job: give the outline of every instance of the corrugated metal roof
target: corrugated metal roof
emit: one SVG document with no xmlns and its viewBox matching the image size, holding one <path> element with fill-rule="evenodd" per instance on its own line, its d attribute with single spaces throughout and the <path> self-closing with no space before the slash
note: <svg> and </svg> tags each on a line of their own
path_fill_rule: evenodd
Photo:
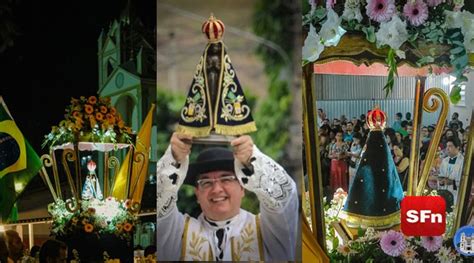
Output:
<svg viewBox="0 0 474 263">
<path fill-rule="evenodd" d="M 358 117 L 362 114 L 366 114 L 368 110 L 371 110 L 375 105 L 379 105 L 382 110 L 386 112 L 388 119 L 388 123 L 391 127 L 397 112 L 402 112 L 405 117 L 405 112 L 411 112 L 413 117 L 414 96 L 416 81 L 414 77 L 402 77 L 396 78 L 393 91 L 388 97 L 385 97 L 385 91 L 382 89 L 386 83 L 387 77 L 373 76 L 356 76 L 334 75 L 316 75 L 315 79 L 315 83 L 317 102 L 317 108 L 323 108 L 329 119 L 338 118 L 343 114 L 349 119 L 353 117 Z M 440 75 L 428 77 L 425 84 L 426 88 L 439 87 L 449 94 L 449 86 L 443 83 L 443 78 L 448 75 Z M 439 114 L 439 110 L 434 113 L 423 113 L 422 125 L 428 125 L 436 123 Z"/>
</svg>

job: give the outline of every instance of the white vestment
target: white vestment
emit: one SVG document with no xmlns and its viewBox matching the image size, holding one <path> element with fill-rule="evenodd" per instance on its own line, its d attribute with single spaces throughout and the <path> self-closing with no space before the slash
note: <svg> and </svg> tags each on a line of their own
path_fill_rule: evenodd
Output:
<svg viewBox="0 0 474 263">
<path fill-rule="evenodd" d="M 449 185 L 441 186 L 437 189 L 446 189 L 452 193 L 454 198 L 453 200 L 453 204 L 455 207 L 457 200 L 458 194 L 458 190 L 460 186 L 460 181 L 462 173 L 464 158 L 462 154 L 458 153 L 456 160 L 454 164 L 449 164 L 450 157 L 449 156 L 443 159 L 440 166 L 439 177 L 447 178 L 450 180 L 454 180 L 453 184 Z"/>
<path fill-rule="evenodd" d="M 186 176 L 189 164 L 188 157 L 177 168 L 169 146 L 164 155 L 157 164 L 157 255 L 159 261 L 196 260 L 215 261 L 219 250 L 215 236 L 216 230 L 225 224 L 227 230 L 224 239 L 223 256 L 218 260 L 227 261 L 246 261 L 250 260 L 283 261 L 295 261 L 297 229 L 299 221 L 297 192 L 295 183 L 282 167 L 270 158 L 262 153 L 254 146 L 252 159 L 253 173 L 243 174 L 247 169 L 236 159 L 234 164 L 235 173 L 244 188 L 255 193 L 260 203 L 260 214 L 256 216 L 242 209 L 237 216 L 224 222 L 213 222 L 216 226 L 211 225 L 202 214 L 196 219 L 179 212 L 176 205 L 178 191 Z"/>
</svg>

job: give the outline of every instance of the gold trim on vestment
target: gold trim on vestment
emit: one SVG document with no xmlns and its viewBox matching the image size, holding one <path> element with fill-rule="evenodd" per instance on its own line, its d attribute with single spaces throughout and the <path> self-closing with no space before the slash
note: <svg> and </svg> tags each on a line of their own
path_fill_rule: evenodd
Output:
<svg viewBox="0 0 474 263">
<path fill-rule="evenodd" d="M 186 217 L 184 226 L 184 230 L 182 236 L 182 241 L 181 256 L 180 261 L 184 261 L 185 259 L 186 251 L 187 235 L 190 218 L 191 217 Z"/>
<path fill-rule="evenodd" d="M 346 222 L 349 227 L 372 227 L 375 229 L 379 229 L 388 228 L 398 224 L 400 224 L 400 211 L 397 211 L 391 214 L 383 216 L 370 216 L 362 215 L 345 211 L 342 211 Z"/>
</svg>

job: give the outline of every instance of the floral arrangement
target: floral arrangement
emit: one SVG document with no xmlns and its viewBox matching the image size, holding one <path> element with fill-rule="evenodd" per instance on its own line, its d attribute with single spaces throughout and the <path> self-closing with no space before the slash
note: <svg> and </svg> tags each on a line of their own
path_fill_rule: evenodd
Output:
<svg viewBox="0 0 474 263">
<path fill-rule="evenodd" d="M 384 88 L 388 94 L 394 85 L 394 78 L 397 74 L 397 63 L 402 59 L 418 66 L 436 65 L 448 72 L 450 67 L 456 79 L 450 96 L 453 103 L 457 103 L 460 99 L 461 85 L 467 81 L 465 74 L 469 67 L 469 54 L 474 53 L 474 15 L 462 9 L 464 5 L 464 0 L 325 0 L 325 5 L 317 4 L 318 0 L 309 0 L 311 11 L 303 17 L 303 26 L 309 27 L 309 32 L 304 42 L 302 53 L 304 63 L 315 62 L 326 47 L 337 46 L 342 37 L 346 34 L 358 34 L 364 36 L 367 41 L 376 45 L 376 49 L 386 49 L 386 63 L 389 67 L 387 83 Z M 409 50 L 410 57 L 407 56 Z"/>
<path fill-rule="evenodd" d="M 132 200 L 120 201 L 112 197 L 109 197 L 104 200 L 94 199 L 81 201 L 81 209 L 73 213 L 69 212 L 66 208 L 66 203 L 62 200 L 58 200 L 48 206 L 48 211 L 52 216 L 52 233 L 59 235 L 65 236 L 77 234 L 96 234 L 107 233 L 114 234 L 123 239 L 129 240 L 132 238 L 134 226 L 138 223 L 138 218 L 131 210 Z"/>
<path fill-rule="evenodd" d="M 339 244 L 339 240 L 332 225 L 332 223 L 340 220 L 339 214 L 343 207 L 347 197 L 347 193 L 339 187 L 336 191 L 330 203 L 325 202 L 325 212 L 326 234 L 327 245 L 331 262 L 460 262 L 463 258 L 454 248 L 453 240 L 444 236 L 422 237 L 406 237 L 400 232 L 392 230 L 386 231 L 377 231 L 372 228 L 363 229 L 359 229 L 358 239 L 350 241 L 346 244 Z M 454 217 L 453 213 L 448 213 L 446 233 L 450 232 L 453 226 Z M 424 195 L 437 195 L 437 191 L 425 191 Z"/>
<path fill-rule="evenodd" d="M 109 97 L 99 97 L 91 96 L 87 98 L 82 95 L 79 99 L 71 98 L 71 104 L 65 110 L 65 119 L 60 122 L 58 126 L 53 126 L 51 132 L 46 135 L 42 147 L 59 145 L 70 142 L 82 141 L 99 142 L 101 143 L 110 142 L 114 143 L 123 142 L 131 143 L 131 137 L 132 131 L 130 127 L 126 126 L 120 115 L 117 111 L 115 107 L 111 106 L 111 102 Z"/>
</svg>

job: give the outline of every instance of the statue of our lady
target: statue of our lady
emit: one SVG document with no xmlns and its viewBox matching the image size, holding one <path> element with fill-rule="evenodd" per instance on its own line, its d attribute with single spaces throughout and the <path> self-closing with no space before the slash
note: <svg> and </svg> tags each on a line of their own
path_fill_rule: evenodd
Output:
<svg viewBox="0 0 474 263">
<path fill-rule="evenodd" d="M 348 227 L 359 228 L 363 228 L 372 227 L 378 229 L 389 228 L 400 223 L 400 203 L 403 197 L 403 190 L 391 153 L 390 149 L 385 139 L 383 132 L 386 122 L 386 114 L 377 107 L 367 114 L 367 123 L 370 129 L 365 148 L 361 156 L 361 161 L 358 167 L 345 204 L 343 210 L 343 216 Z"/>
</svg>

